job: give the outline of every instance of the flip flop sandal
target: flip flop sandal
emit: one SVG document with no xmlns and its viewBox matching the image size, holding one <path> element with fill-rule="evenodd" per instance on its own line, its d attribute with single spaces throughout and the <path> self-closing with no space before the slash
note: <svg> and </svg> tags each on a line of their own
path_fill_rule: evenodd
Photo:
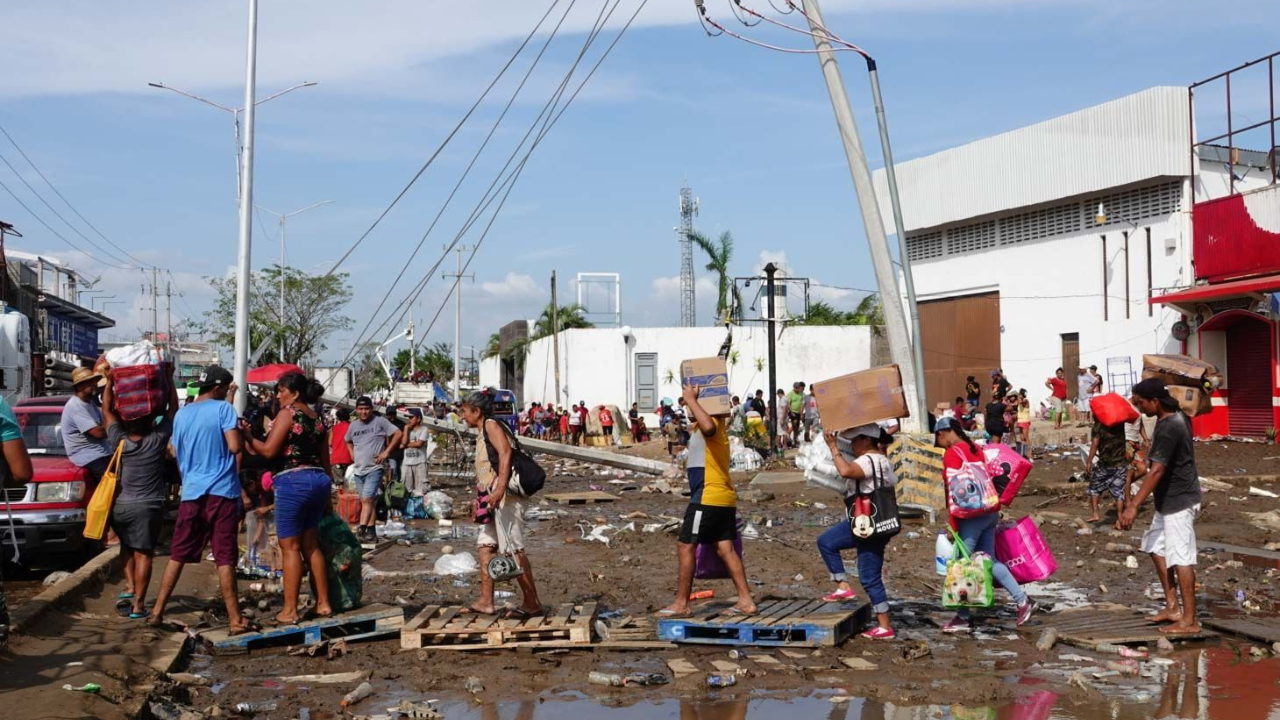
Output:
<svg viewBox="0 0 1280 720">
<path fill-rule="evenodd" d="M 127 617 L 132 620 L 144 619 L 149 616 L 150 612 L 135 613 L 137 612 L 130 612 Z"/>
<path fill-rule="evenodd" d="M 520 608 L 513 608 L 507 610 L 504 615 L 503 619 L 510 620 L 517 620 L 524 621 L 539 616 L 545 616 L 545 611 L 542 607 L 534 611 L 527 611 Z"/>
<path fill-rule="evenodd" d="M 758 613 L 749 613 L 740 609 L 736 607 L 731 607 L 728 611 L 729 615 L 744 617 L 753 617 Z"/>
<path fill-rule="evenodd" d="M 128 592 L 122 592 L 117 595 L 118 600 L 128 599 L 132 599 L 135 597 L 134 593 Z"/>
<path fill-rule="evenodd" d="M 234 626 L 228 626 L 228 636 L 235 636 L 253 632 L 261 632 L 264 627 L 253 621 L 246 621 L 244 625 L 238 627 Z"/>
</svg>

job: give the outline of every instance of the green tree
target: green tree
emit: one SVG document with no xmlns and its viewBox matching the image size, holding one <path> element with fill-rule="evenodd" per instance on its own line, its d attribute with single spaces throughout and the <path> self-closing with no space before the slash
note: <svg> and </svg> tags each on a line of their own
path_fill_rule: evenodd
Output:
<svg viewBox="0 0 1280 720">
<path fill-rule="evenodd" d="M 741 297 L 729 274 L 729 265 L 733 255 L 734 242 L 730 231 L 721 232 L 717 242 L 712 242 L 709 238 L 694 230 L 690 235 L 690 240 L 708 256 L 709 261 L 705 267 L 706 270 L 716 273 L 718 288 L 716 311 L 716 322 L 728 323 L 730 313 L 733 306 L 741 307 Z M 733 302 L 731 306 L 730 298 L 731 293 Z"/>
<path fill-rule="evenodd" d="M 353 296 L 348 274 L 310 275 L 293 267 L 284 267 L 284 316 L 281 315 L 280 292 L 282 268 L 277 264 L 252 274 L 250 282 L 249 335 L 251 348 L 257 349 L 265 344 L 267 349 L 259 357 L 259 365 L 281 362 L 298 363 L 305 357 L 321 355 L 327 348 L 325 340 L 334 333 L 351 329 L 353 321 L 342 312 Z M 217 293 L 213 308 L 205 313 L 205 329 L 218 344 L 234 346 L 237 281 L 233 278 L 208 278 L 207 280 Z M 284 351 L 280 352 L 282 338 Z"/>
<path fill-rule="evenodd" d="M 366 394 L 372 391 L 389 387 L 389 383 L 384 371 L 377 359 L 375 353 L 378 342 L 367 342 L 362 348 L 354 363 L 354 384 L 357 395 Z"/>
<path fill-rule="evenodd" d="M 482 357 L 487 359 L 499 355 L 501 350 L 501 342 L 499 333 L 494 332 L 489 338 L 484 349 Z"/>
<path fill-rule="evenodd" d="M 439 382 L 451 377 L 453 370 L 452 344 L 442 342 L 426 347 L 415 347 L 416 353 L 416 363 L 411 362 L 411 348 L 403 348 L 397 352 L 390 362 L 393 370 L 397 371 L 401 378 L 409 378 L 413 368 L 428 372 Z"/>
<path fill-rule="evenodd" d="M 843 311 L 835 308 L 825 301 L 815 301 L 810 303 L 806 317 L 797 324 L 814 326 L 833 325 L 864 325 L 879 326 L 884 324 L 883 308 L 876 293 L 872 293 L 864 297 L 853 311 Z"/>
</svg>

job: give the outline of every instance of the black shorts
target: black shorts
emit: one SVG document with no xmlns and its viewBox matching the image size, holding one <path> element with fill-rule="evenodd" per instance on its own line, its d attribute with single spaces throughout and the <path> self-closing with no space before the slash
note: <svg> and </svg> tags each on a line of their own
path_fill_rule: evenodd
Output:
<svg viewBox="0 0 1280 720">
<path fill-rule="evenodd" d="M 732 541 L 736 535 L 736 508 L 690 503 L 686 510 L 683 523 L 677 541 L 684 544 L 715 544 L 722 541 Z"/>
</svg>

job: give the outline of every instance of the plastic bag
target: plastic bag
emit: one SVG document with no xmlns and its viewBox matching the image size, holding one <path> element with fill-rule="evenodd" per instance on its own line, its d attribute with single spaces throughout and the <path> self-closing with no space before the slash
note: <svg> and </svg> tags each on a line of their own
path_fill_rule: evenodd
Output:
<svg viewBox="0 0 1280 720">
<path fill-rule="evenodd" d="M 421 496 L 410 496 L 407 500 L 403 513 L 404 517 L 411 519 L 425 519 L 429 517 L 428 512 L 423 499 Z"/>
<path fill-rule="evenodd" d="M 946 577 L 947 572 L 947 564 L 954 553 L 954 546 L 946 530 L 939 530 L 935 544 L 935 571 L 937 575 Z"/>
<path fill-rule="evenodd" d="M 393 520 L 389 520 L 376 528 L 377 535 L 382 538 L 388 538 L 388 539 L 401 537 L 407 534 L 407 529 L 404 523 Z"/>
<path fill-rule="evenodd" d="M 426 517 L 437 519 L 447 519 L 452 516 L 454 509 L 454 501 L 450 496 L 440 491 L 431 491 L 426 494 L 424 501 L 426 512 Z"/>
<path fill-rule="evenodd" d="M 325 558 L 327 571 L 329 600 L 334 612 L 340 612 L 350 610 L 360 606 L 363 586 L 362 571 L 362 550 L 359 542 L 348 526 L 336 513 L 329 512 L 321 520 L 317 529 L 319 547 Z"/>
<path fill-rule="evenodd" d="M 105 354 L 107 362 L 114 368 L 154 364 L 158 364 L 160 359 L 155 347 L 150 341 L 145 340 L 132 344 L 110 349 Z"/>
<path fill-rule="evenodd" d="M 436 562 L 433 569 L 437 575 L 460 575 L 473 573 L 479 571 L 476 559 L 468 552 L 463 552 L 442 555 Z"/>
<path fill-rule="evenodd" d="M 949 609 L 972 607 L 984 608 L 992 606 L 994 602 L 993 579 L 992 573 L 993 559 L 984 553 L 970 554 L 966 544 L 957 537 L 954 546 L 959 556 L 949 559 L 942 592 L 942 606 Z"/>
<path fill-rule="evenodd" d="M 1100 424 L 1107 427 L 1113 427 L 1120 424 L 1132 422 L 1140 418 L 1140 414 L 1130 401 L 1117 393 L 1108 393 L 1094 397 L 1089 401 L 1090 409 Z"/>
</svg>

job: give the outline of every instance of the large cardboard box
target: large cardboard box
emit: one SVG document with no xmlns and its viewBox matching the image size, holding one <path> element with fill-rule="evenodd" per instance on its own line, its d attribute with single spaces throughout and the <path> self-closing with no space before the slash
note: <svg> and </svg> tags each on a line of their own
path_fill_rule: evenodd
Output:
<svg viewBox="0 0 1280 720">
<path fill-rule="evenodd" d="M 909 417 L 909 413 L 899 368 L 896 364 L 883 366 L 815 383 L 813 389 L 823 428 L 838 431 L 883 420 Z"/>
<path fill-rule="evenodd" d="M 1171 385 L 1166 387 L 1171 395 L 1179 404 L 1183 412 L 1191 417 L 1209 413 L 1212 409 L 1211 394 L 1198 387 L 1176 386 Z"/>
<path fill-rule="evenodd" d="M 731 397 L 728 381 L 727 363 L 724 359 L 717 357 L 690 359 L 681 362 L 681 383 L 692 383 L 698 387 L 698 402 L 709 415 L 728 415 L 731 411 Z"/>
<path fill-rule="evenodd" d="M 1142 379 L 1157 378 L 1165 382 L 1166 386 L 1198 387 L 1210 390 L 1215 389 L 1221 384 L 1222 375 L 1215 366 L 1202 360 L 1185 355 L 1171 354 L 1148 354 L 1143 356 Z"/>
</svg>

